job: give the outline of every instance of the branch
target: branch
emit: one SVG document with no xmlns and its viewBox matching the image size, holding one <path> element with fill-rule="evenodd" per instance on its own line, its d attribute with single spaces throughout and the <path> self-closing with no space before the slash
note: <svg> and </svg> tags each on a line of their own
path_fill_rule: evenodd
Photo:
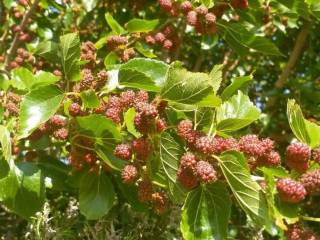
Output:
<svg viewBox="0 0 320 240">
<path fill-rule="evenodd" d="M 293 49 L 290 55 L 289 59 L 278 80 L 276 81 L 275 86 L 277 89 L 283 88 L 291 72 L 295 66 L 303 51 L 303 48 L 305 44 L 311 27 L 311 23 L 309 22 L 304 22 L 304 23 L 301 30 L 296 39 L 294 48 Z"/>
<path fill-rule="evenodd" d="M 18 47 L 19 39 L 19 32 L 17 32 L 14 37 L 13 43 L 8 51 L 5 62 L 5 70 L 8 71 L 10 70 L 10 63 Z M 28 10 L 24 16 L 20 25 L 21 32 L 22 31 L 25 29 L 25 28 L 28 22 L 28 20 L 32 15 L 35 11 L 40 0 L 35 0 Z"/>
</svg>

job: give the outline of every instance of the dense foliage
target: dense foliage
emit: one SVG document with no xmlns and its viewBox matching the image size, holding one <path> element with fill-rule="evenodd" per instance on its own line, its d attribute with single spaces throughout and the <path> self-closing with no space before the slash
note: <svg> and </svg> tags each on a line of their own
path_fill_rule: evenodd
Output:
<svg viewBox="0 0 320 240">
<path fill-rule="evenodd" d="M 5 239 L 117 239 L 264 239 L 313 240 L 320 239 L 320 127 L 318 123 L 319 89 L 319 35 L 320 3 L 316 0 L 195 0 L 191 1 L 175 0 L 89 0 L 2 0 L 0 6 L 0 196 L 4 221 L 8 227 L 0 230 Z"/>
</svg>

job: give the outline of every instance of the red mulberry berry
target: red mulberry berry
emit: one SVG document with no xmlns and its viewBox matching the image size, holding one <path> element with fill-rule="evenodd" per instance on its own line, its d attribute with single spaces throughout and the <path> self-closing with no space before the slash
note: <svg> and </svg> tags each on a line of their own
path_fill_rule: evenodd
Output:
<svg viewBox="0 0 320 240">
<path fill-rule="evenodd" d="M 183 169 L 188 168 L 193 170 L 193 168 L 194 170 L 197 163 L 197 159 L 196 156 L 192 153 L 190 152 L 185 153 L 181 158 L 180 161 L 180 167 Z"/>
<path fill-rule="evenodd" d="M 53 74 L 56 76 L 61 77 L 62 76 L 62 72 L 61 71 L 56 69 L 56 70 L 53 71 Z"/>
<path fill-rule="evenodd" d="M 315 234 L 312 230 L 301 228 L 303 227 L 299 224 L 297 223 L 288 226 L 288 229 L 285 233 L 286 236 L 288 240 L 319 240 L 320 238 L 319 236 Z"/>
<path fill-rule="evenodd" d="M 318 147 L 314 149 L 312 153 L 312 159 L 316 162 L 320 163 L 320 147 Z"/>
<path fill-rule="evenodd" d="M 168 208 L 168 199 L 166 195 L 164 193 L 160 192 L 156 192 L 152 194 L 152 202 L 154 206 L 154 210 L 156 213 L 157 214 L 163 214 Z"/>
<path fill-rule="evenodd" d="M 170 40 L 166 39 L 163 43 L 163 48 L 167 49 L 168 50 L 172 49 L 173 47 L 173 42 Z"/>
<path fill-rule="evenodd" d="M 72 103 L 69 107 L 69 114 L 74 117 L 82 115 L 82 113 L 81 106 L 77 103 Z"/>
<path fill-rule="evenodd" d="M 248 8 L 249 6 L 249 1 L 247 0 L 231 0 L 231 5 L 233 8 L 244 9 Z"/>
<path fill-rule="evenodd" d="M 92 153 L 86 153 L 83 157 L 83 161 L 89 165 L 91 165 L 95 164 L 96 160 L 97 162 L 97 158 L 96 154 Z"/>
<path fill-rule="evenodd" d="M 225 139 L 220 137 L 215 137 L 214 140 L 214 153 L 219 155 L 220 154 L 225 151 L 230 150 L 238 150 L 239 148 L 237 140 L 233 138 L 229 138 Z"/>
<path fill-rule="evenodd" d="M 19 106 L 15 103 L 12 102 L 8 102 L 6 105 L 6 112 L 7 112 L 9 116 L 18 116 L 19 114 Z"/>
<path fill-rule="evenodd" d="M 178 125 L 178 132 L 179 136 L 182 136 L 180 137 L 185 138 L 186 134 L 187 134 L 193 130 L 193 125 L 192 121 L 188 120 L 182 120 Z"/>
<path fill-rule="evenodd" d="M 112 97 L 111 95 L 108 99 L 107 106 L 109 108 L 114 108 L 121 109 L 122 105 L 121 107 L 121 101 L 119 97 L 114 95 Z"/>
<path fill-rule="evenodd" d="M 196 141 L 195 146 L 198 151 L 204 154 L 211 154 L 215 152 L 215 148 L 214 139 L 215 138 L 207 136 L 203 136 L 196 139 Z"/>
<path fill-rule="evenodd" d="M 307 169 L 304 168 L 309 165 L 304 164 L 305 162 L 306 164 L 311 157 L 311 153 L 310 149 L 306 144 L 300 143 L 293 143 L 288 146 L 286 152 L 286 158 L 287 164 L 290 168 L 295 170 L 299 172 L 303 172 Z"/>
<path fill-rule="evenodd" d="M 50 118 L 50 123 L 53 128 L 61 128 L 66 126 L 67 122 L 65 118 L 63 116 L 59 115 L 55 115 Z"/>
<path fill-rule="evenodd" d="M 138 178 L 138 172 L 137 168 L 133 165 L 126 165 L 122 170 L 121 175 L 123 182 L 127 184 L 134 183 Z"/>
<path fill-rule="evenodd" d="M 303 185 L 300 183 L 288 178 L 284 179 L 279 179 L 276 184 L 277 190 L 279 194 L 280 199 L 285 202 L 294 203 L 298 203 L 302 201 L 305 197 L 307 193 Z"/>
<path fill-rule="evenodd" d="M 110 119 L 115 123 L 119 124 L 121 121 L 120 115 L 121 109 L 117 108 L 108 108 L 105 114 L 106 117 Z"/>
<path fill-rule="evenodd" d="M 192 10 L 193 8 L 192 3 L 189 1 L 186 1 L 182 2 L 180 6 L 181 10 L 184 14 L 186 14 Z"/>
<path fill-rule="evenodd" d="M 161 32 L 158 32 L 154 37 L 156 42 L 160 44 L 164 42 L 166 39 L 165 35 Z"/>
<path fill-rule="evenodd" d="M 300 181 L 302 181 L 301 182 L 309 194 L 316 194 L 320 193 L 320 169 L 317 170 L 303 174 Z"/>
<path fill-rule="evenodd" d="M 149 95 L 147 91 L 141 90 L 138 93 L 137 91 L 135 102 L 135 104 L 137 104 L 141 102 L 146 102 L 146 104 L 149 100 Z"/>
<path fill-rule="evenodd" d="M 107 45 L 110 50 L 115 50 L 118 46 L 127 44 L 128 43 L 128 39 L 126 37 L 120 36 L 110 36 L 107 40 Z"/>
<path fill-rule="evenodd" d="M 177 178 L 179 182 L 180 182 L 182 186 L 188 189 L 192 189 L 198 186 L 199 184 L 199 182 L 196 175 L 195 176 L 194 171 L 188 168 L 184 168 L 180 167 L 177 172 Z"/>
<path fill-rule="evenodd" d="M 107 106 L 105 102 L 103 100 L 102 102 L 101 100 L 100 105 L 99 107 L 95 109 L 95 113 L 100 114 L 105 114 L 105 113 L 107 110 Z"/>
<path fill-rule="evenodd" d="M 144 116 L 150 118 L 155 118 L 158 114 L 157 108 L 153 105 L 148 103 L 140 102 L 140 103 L 136 105 L 137 110 Z"/>
<path fill-rule="evenodd" d="M 145 42 L 150 45 L 154 45 L 156 42 L 155 38 L 154 37 L 150 35 L 146 35 L 145 38 Z"/>
<path fill-rule="evenodd" d="M 153 190 L 151 182 L 146 180 L 142 180 L 138 185 L 138 197 L 139 201 L 143 203 L 148 202 L 152 200 L 152 196 Z"/>
<path fill-rule="evenodd" d="M 65 128 L 62 128 L 55 130 L 53 133 L 54 138 L 58 140 L 64 141 L 67 140 L 68 136 L 68 130 Z"/>
<path fill-rule="evenodd" d="M 265 152 L 269 152 L 273 150 L 274 148 L 274 141 L 268 138 L 264 138 L 266 139 L 262 139 L 261 142 L 261 146 L 264 150 Z"/>
<path fill-rule="evenodd" d="M 167 126 L 167 125 L 164 119 L 157 119 L 156 122 L 156 127 L 158 132 L 162 132 L 166 130 Z"/>
<path fill-rule="evenodd" d="M 172 0 L 159 0 L 159 4 L 161 7 L 162 8 L 166 11 L 170 12 L 171 8 L 172 10 L 173 4 Z"/>
<path fill-rule="evenodd" d="M 212 13 L 207 13 L 205 16 L 206 23 L 210 25 L 215 23 L 216 22 L 216 18 L 214 14 Z"/>
<path fill-rule="evenodd" d="M 17 104 L 21 102 L 21 96 L 18 95 L 14 93 L 10 92 L 7 94 L 7 100 L 13 102 Z"/>
<path fill-rule="evenodd" d="M 144 134 L 148 133 L 149 132 L 151 127 L 152 127 L 152 119 L 143 115 L 142 113 L 138 113 L 135 115 L 134 122 L 135 126 L 138 131 Z"/>
<path fill-rule="evenodd" d="M 120 99 L 121 105 L 125 109 L 133 106 L 135 101 L 135 95 L 134 91 L 130 90 L 124 92 L 123 93 L 122 91 Z"/>
<path fill-rule="evenodd" d="M 203 161 L 198 161 L 196 165 L 196 171 L 197 175 L 201 181 L 202 182 L 206 183 L 213 182 L 217 180 L 216 172 L 213 167 L 209 162 Z"/>
<path fill-rule="evenodd" d="M 115 156 L 121 159 L 126 160 L 130 160 L 132 156 L 132 148 L 131 144 L 121 144 L 117 145 L 113 152 Z"/>
<path fill-rule="evenodd" d="M 187 20 L 188 24 L 192 26 L 196 26 L 198 23 L 198 17 L 196 12 L 194 11 L 189 11 L 187 15 Z"/>
<path fill-rule="evenodd" d="M 281 164 L 281 158 L 278 152 L 274 151 L 272 151 L 266 154 L 261 157 L 258 158 L 258 165 L 263 166 L 271 167 L 272 166 L 276 166 Z"/>
<path fill-rule="evenodd" d="M 142 138 L 144 137 L 133 140 L 132 145 L 133 151 L 137 154 L 137 158 L 141 160 L 147 160 L 149 156 L 150 155 L 152 150 L 152 146 L 150 142 L 147 138 Z"/>
<path fill-rule="evenodd" d="M 261 142 L 258 137 L 259 136 L 253 135 L 246 135 L 242 137 L 241 137 L 239 141 L 239 146 L 241 151 L 246 154 L 250 156 L 254 156 L 258 157 L 263 155 L 265 153 L 265 149 L 262 146 Z"/>
<path fill-rule="evenodd" d="M 33 161 L 36 157 L 37 159 L 38 155 L 36 151 L 28 151 L 25 155 L 25 160 L 28 161 Z"/>
<path fill-rule="evenodd" d="M 202 16 L 206 16 L 204 15 L 208 14 L 208 8 L 202 5 L 203 6 L 200 6 L 195 9 L 196 13 Z"/>
</svg>

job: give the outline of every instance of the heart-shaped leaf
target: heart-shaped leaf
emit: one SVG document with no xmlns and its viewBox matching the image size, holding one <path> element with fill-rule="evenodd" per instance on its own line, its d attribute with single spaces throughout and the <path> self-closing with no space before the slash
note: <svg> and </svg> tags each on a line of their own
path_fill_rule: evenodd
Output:
<svg viewBox="0 0 320 240">
<path fill-rule="evenodd" d="M 221 182 L 215 182 L 215 183 L 198 188 L 189 193 L 185 202 L 182 213 L 181 229 L 184 239 L 193 240 L 204 240 L 208 239 L 223 240 L 227 238 L 227 234 L 228 222 L 230 217 L 231 207 L 231 201 L 226 186 Z"/>
<path fill-rule="evenodd" d="M 159 23 L 159 20 L 157 19 L 153 20 L 139 19 L 135 18 L 131 20 L 126 24 L 127 31 L 131 33 L 134 32 L 149 32 L 155 29 Z"/>
<path fill-rule="evenodd" d="M 230 85 L 225 88 L 221 95 L 222 100 L 225 101 L 227 100 L 239 90 L 243 91 L 252 81 L 252 77 L 251 75 L 249 76 L 244 76 L 235 78 Z"/>
</svg>

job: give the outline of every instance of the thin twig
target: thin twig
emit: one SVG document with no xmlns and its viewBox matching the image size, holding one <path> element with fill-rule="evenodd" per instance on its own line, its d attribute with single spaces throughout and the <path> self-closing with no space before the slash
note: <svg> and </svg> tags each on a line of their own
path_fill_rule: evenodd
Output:
<svg viewBox="0 0 320 240">
<path fill-rule="evenodd" d="M 5 62 L 5 70 L 8 71 L 10 70 L 10 63 L 18 47 L 19 39 L 19 32 L 17 32 L 14 37 L 13 43 L 8 51 Z M 20 25 L 21 32 L 22 31 L 27 27 L 28 19 L 29 19 L 35 11 L 40 1 L 41 0 L 35 0 L 28 10 L 24 16 Z"/>
</svg>

